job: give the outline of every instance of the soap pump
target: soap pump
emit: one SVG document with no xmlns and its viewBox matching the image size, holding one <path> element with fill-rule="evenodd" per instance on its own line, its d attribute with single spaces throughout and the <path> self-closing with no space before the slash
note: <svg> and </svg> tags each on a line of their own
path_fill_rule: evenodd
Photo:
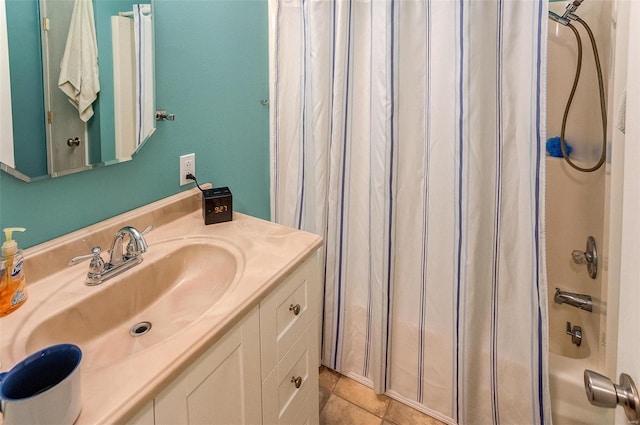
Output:
<svg viewBox="0 0 640 425">
<path fill-rule="evenodd" d="M 12 312 L 22 305 L 27 300 L 26 281 L 25 274 L 23 268 L 24 259 L 22 250 L 18 248 L 17 242 L 13 238 L 13 231 L 24 232 L 25 228 L 14 227 L 16 228 L 5 228 L 4 230 L 6 241 L 1 245 L 2 258 L 0 270 L 0 316 L 5 316 Z"/>
</svg>

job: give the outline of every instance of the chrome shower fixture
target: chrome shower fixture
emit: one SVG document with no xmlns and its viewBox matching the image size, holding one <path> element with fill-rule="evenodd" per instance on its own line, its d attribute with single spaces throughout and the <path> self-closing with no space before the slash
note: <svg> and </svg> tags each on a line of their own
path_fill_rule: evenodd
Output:
<svg viewBox="0 0 640 425">
<path fill-rule="evenodd" d="M 579 250 L 575 250 L 571 253 L 573 260 L 575 264 L 582 264 L 587 266 L 587 270 L 590 278 L 595 280 L 597 276 L 598 266 L 598 255 L 596 242 L 594 236 L 590 236 L 587 238 L 586 249 L 584 252 Z"/>
<path fill-rule="evenodd" d="M 572 326 L 571 322 L 567 321 L 566 324 L 566 334 L 571 336 L 571 340 L 573 344 L 580 348 L 583 337 L 582 330 L 583 329 L 579 326 Z"/>
<path fill-rule="evenodd" d="M 596 43 L 594 35 L 587 23 L 575 13 L 578 7 L 582 4 L 583 0 L 574 0 L 567 5 L 564 12 L 561 16 L 549 10 L 549 18 L 561 24 L 572 31 L 576 38 L 578 50 L 576 69 L 573 85 L 566 106 L 562 121 L 560 137 L 560 144 L 562 156 L 568 165 L 581 172 L 592 172 L 601 168 L 606 161 L 607 143 L 607 120 L 604 84 L 601 66 Z M 593 52 L 598 80 L 599 95 L 602 124 L 602 145 L 600 157 L 598 161 L 594 166 L 587 168 L 579 166 L 570 159 L 565 140 L 565 134 L 568 116 L 579 80 L 582 64 L 582 43 L 580 34 L 571 21 L 579 22 L 588 34 L 591 44 Z"/>
<path fill-rule="evenodd" d="M 589 312 L 593 312 L 593 304 L 592 297 L 588 295 L 569 292 L 563 291 L 556 287 L 556 291 L 554 297 L 554 302 L 557 304 L 566 304 Z"/>
<path fill-rule="evenodd" d="M 565 10 L 563 14 L 559 15 L 549 10 L 549 18 L 563 25 L 568 25 L 571 20 L 577 20 L 579 17 L 574 13 L 584 0 L 575 0 L 567 5 Z"/>
</svg>

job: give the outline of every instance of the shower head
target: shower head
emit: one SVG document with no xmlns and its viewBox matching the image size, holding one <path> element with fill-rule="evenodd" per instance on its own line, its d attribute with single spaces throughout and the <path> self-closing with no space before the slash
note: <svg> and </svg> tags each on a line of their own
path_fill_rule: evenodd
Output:
<svg viewBox="0 0 640 425">
<path fill-rule="evenodd" d="M 571 20 L 577 20 L 579 17 L 575 13 L 575 12 L 584 0 L 575 0 L 567 5 L 563 14 L 559 16 L 556 12 L 549 11 L 549 18 L 565 26 L 569 24 Z"/>
<path fill-rule="evenodd" d="M 569 3 L 566 7 L 565 12 L 563 16 L 571 14 L 573 14 L 582 3 L 585 0 L 574 0 L 573 2 Z"/>
</svg>

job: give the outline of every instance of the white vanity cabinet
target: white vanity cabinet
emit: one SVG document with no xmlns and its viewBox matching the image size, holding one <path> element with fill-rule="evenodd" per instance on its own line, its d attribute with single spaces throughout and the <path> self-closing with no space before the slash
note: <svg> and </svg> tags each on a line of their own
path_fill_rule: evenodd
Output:
<svg viewBox="0 0 640 425">
<path fill-rule="evenodd" d="M 261 424 L 261 411 L 260 364 L 256 360 L 260 355 L 258 306 L 184 372 L 167 388 L 154 399 L 155 424 Z"/>
<path fill-rule="evenodd" d="M 257 306 L 239 322 L 129 422 L 131 424 L 297 424 L 319 424 L 318 399 L 319 336 L 318 319 L 320 288 L 316 256 L 311 256 L 276 288 Z"/>
<path fill-rule="evenodd" d="M 316 257 L 314 256 L 300 267 L 260 304 L 261 352 L 263 419 L 263 424 L 319 424 L 318 396 L 319 340 L 318 315 L 319 309 L 320 287 Z"/>
</svg>

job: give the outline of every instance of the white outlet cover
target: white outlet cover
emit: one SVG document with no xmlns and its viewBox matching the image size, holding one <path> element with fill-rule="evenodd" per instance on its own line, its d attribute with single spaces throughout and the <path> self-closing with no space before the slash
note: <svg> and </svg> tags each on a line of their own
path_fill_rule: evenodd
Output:
<svg viewBox="0 0 640 425">
<path fill-rule="evenodd" d="M 195 176 L 195 152 L 190 154 L 186 154 L 179 157 L 179 172 L 180 186 L 182 186 L 195 182 L 186 178 L 186 175 L 190 173 Z"/>
</svg>

